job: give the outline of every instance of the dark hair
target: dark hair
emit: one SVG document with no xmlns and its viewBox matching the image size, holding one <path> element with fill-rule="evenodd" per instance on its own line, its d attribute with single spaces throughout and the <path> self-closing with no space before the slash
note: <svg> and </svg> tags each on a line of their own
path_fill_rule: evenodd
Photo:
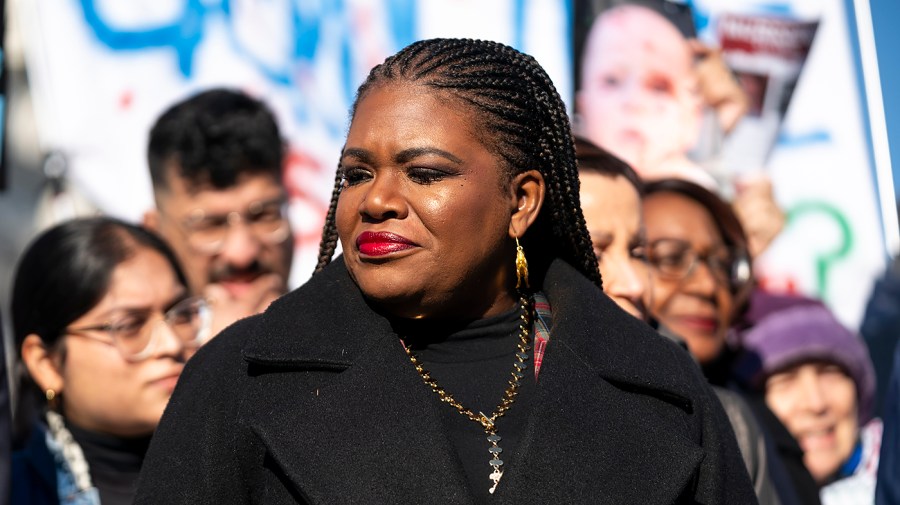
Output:
<svg viewBox="0 0 900 505">
<path fill-rule="evenodd" d="M 538 169 L 545 179 L 547 199 L 533 227 L 523 238 L 530 265 L 534 256 L 542 266 L 556 256 L 564 259 L 600 287 L 601 279 L 579 202 L 579 187 L 572 134 L 565 106 L 545 71 L 532 57 L 497 42 L 466 39 L 432 39 L 413 43 L 371 70 L 366 80 L 359 88 L 351 113 L 351 119 L 360 101 L 374 88 L 392 82 L 408 82 L 428 87 L 472 110 L 479 120 L 474 129 L 484 138 L 483 143 L 503 161 L 510 180 L 516 174 L 532 169 Z M 335 211 L 340 190 L 340 178 L 338 174 L 326 220 L 316 273 L 330 262 L 338 239 L 335 224 Z"/>
<path fill-rule="evenodd" d="M 638 175 L 630 165 L 607 150 L 579 136 L 575 136 L 575 146 L 577 163 L 579 172 L 594 173 L 614 178 L 619 176 L 623 177 L 632 184 L 641 197 L 644 193 L 644 184 Z"/>
<path fill-rule="evenodd" d="M 747 237 L 737 215 L 730 205 L 716 194 L 698 184 L 681 179 L 670 178 L 651 181 L 644 185 L 645 198 L 655 194 L 664 193 L 672 193 L 683 196 L 700 204 L 710 215 L 725 244 L 735 261 L 743 261 L 747 269 L 747 280 L 737 283 L 733 282 L 730 288 L 737 301 L 734 319 L 739 319 L 746 312 L 749 296 L 749 288 L 752 283 L 752 260 L 749 253 Z"/>
<path fill-rule="evenodd" d="M 72 220 L 55 226 L 43 232 L 27 247 L 18 263 L 15 275 L 11 305 L 12 325 L 17 353 L 21 360 L 21 345 L 29 334 L 37 334 L 49 349 L 59 342 L 67 326 L 94 307 L 107 293 L 113 272 L 117 266 L 134 256 L 139 249 L 148 249 L 160 253 L 170 264 L 181 284 L 188 286 L 186 278 L 173 253 L 166 243 L 155 234 L 143 228 L 108 217 L 93 217 Z M 35 398 L 43 397 L 22 369 L 20 380 L 20 404 L 23 408 L 17 408 L 17 426 L 21 432 L 31 419 L 24 419 L 36 411 Z"/>
<path fill-rule="evenodd" d="M 280 181 L 285 149 L 274 115 L 264 103 L 236 90 L 213 89 L 195 95 L 172 106 L 159 117 L 151 130 L 148 148 L 148 164 L 153 185 L 156 190 L 168 189 L 167 169 L 172 162 L 177 164 L 180 176 L 192 187 L 207 185 L 220 189 L 234 186 L 239 175 L 246 173 L 270 174 Z"/>
<path fill-rule="evenodd" d="M 39 335 L 48 346 L 54 344 L 68 324 L 80 317 L 98 303 L 107 292 L 113 271 L 120 264 L 134 256 L 137 250 L 145 248 L 158 252 L 169 261 L 180 283 L 187 285 L 186 278 L 171 249 L 160 237 L 145 229 L 110 217 L 92 217 L 71 220 L 46 230 L 27 247 L 17 266 L 12 297 L 12 320 L 16 345 L 20 345 L 26 336 L 33 333 Z"/>
</svg>

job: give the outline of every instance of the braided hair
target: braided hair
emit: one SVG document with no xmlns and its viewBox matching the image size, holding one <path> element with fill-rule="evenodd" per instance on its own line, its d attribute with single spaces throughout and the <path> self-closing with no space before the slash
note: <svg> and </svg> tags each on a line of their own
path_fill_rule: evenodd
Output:
<svg viewBox="0 0 900 505">
<path fill-rule="evenodd" d="M 564 104 L 547 74 L 534 58 L 501 43 L 468 39 L 431 39 L 413 43 L 372 69 L 359 89 L 350 115 L 354 117 L 358 104 L 373 89 L 391 82 L 407 82 L 429 87 L 447 94 L 475 112 L 482 123 L 475 128 L 485 138 L 484 145 L 504 163 L 509 182 L 517 174 L 533 169 L 539 170 L 545 180 L 547 199 L 533 227 L 536 233 L 526 233 L 522 239 L 531 263 L 532 253 L 547 260 L 560 256 L 600 287 L 602 283 L 596 259 L 580 206 L 578 176 L 571 128 Z M 316 274 L 332 260 L 338 238 L 335 216 L 341 181 L 338 174 L 324 226 Z"/>
</svg>

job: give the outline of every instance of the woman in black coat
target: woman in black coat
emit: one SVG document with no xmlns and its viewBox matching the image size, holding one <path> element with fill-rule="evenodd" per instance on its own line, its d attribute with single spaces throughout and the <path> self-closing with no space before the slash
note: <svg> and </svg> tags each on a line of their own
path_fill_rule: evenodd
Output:
<svg viewBox="0 0 900 505">
<path fill-rule="evenodd" d="M 437 39 L 414 43 L 373 69 L 358 93 L 326 223 L 317 272 L 306 285 L 274 302 L 264 314 L 243 320 L 222 333 L 192 359 L 157 432 L 141 478 L 137 503 L 583 503 L 756 503 L 754 494 L 724 413 L 688 354 L 621 310 L 602 293 L 597 263 L 579 206 L 577 170 L 565 106 L 543 69 L 530 57 L 496 42 Z M 344 255 L 331 262 L 339 238 Z"/>
</svg>

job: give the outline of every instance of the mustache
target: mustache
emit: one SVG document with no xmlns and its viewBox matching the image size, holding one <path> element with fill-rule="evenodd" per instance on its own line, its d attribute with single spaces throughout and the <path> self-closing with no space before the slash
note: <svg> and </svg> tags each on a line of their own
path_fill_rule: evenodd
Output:
<svg viewBox="0 0 900 505">
<path fill-rule="evenodd" d="M 275 271 L 269 266 L 264 264 L 255 259 L 252 263 L 244 266 L 237 266 L 230 264 L 226 264 L 214 266 L 210 272 L 209 279 L 211 283 L 217 283 L 234 279 L 245 279 L 258 277 Z"/>
</svg>

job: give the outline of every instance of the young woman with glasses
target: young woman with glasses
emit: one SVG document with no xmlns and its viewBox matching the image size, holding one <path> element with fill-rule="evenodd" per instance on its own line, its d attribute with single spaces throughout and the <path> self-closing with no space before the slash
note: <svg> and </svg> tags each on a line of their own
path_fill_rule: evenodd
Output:
<svg viewBox="0 0 900 505">
<path fill-rule="evenodd" d="M 209 312 L 203 299 L 190 296 L 185 278 L 170 249 L 158 237 L 141 228 L 108 218 L 98 217 L 70 221 L 45 231 L 26 249 L 17 267 L 12 300 L 13 327 L 23 372 L 17 412 L 18 450 L 13 457 L 13 503 L 125 504 L 133 501 L 134 484 L 151 436 L 174 389 L 186 360 L 209 335 Z"/>
</svg>

